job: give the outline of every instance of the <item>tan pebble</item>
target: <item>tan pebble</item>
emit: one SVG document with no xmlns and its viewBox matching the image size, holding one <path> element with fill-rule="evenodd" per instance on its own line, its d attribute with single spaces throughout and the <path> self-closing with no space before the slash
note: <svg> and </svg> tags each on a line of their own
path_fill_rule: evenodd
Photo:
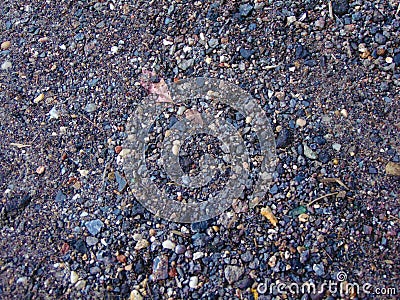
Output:
<svg viewBox="0 0 400 300">
<path fill-rule="evenodd" d="M 366 51 L 361 53 L 360 56 L 362 59 L 365 59 L 369 57 L 370 55 L 370 53 L 367 49 Z"/>
<path fill-rule="evenodd" d="M 393 62 L 393 58 L 391 57 L 386 57 L 385 61 L 390 64 Z"/>
<path fill-rule="evenodd" d="M 301 118 L 299 118 L 298 120 L 297 118 L 296 125 L 298 125 L 300 127 L 304 127 L 306 124 L 307 123 L 306 120 L 305 120 Z"/>
<path fill-rule="evenodd" d="M 3 41 L 5 42 L 1 43 L 1 48 L 2 50 L 6 50 L 10 48 L 11 44 L 11 42 L 9 41 Z"/>
<path fill-rule="evenodd" d="M 302 222 L 308 222 L 309 218 L 309 215 L 305 213 L 301 214 L 298 216 L 299 221 Z"/>
<path fill-rule="evenodd" d="M 342 109 L 340 112 L 342 116 L 344 116 L 346 119 L 348 117 L 348 113 L 346 109 Z"/>
<path fill-rule="evenodd" d="M 44 166 L 40 166 L 36 169 L 36 173 L 40 175 L 44 173 L 45 171 L 45 167 Z"/>
<path fill-rule="evenodd" d="M 276 92 L 275 95 L 278 99 L 278 100 L 282 101 L 285 97 L 285 92 L 281 91 L 280 92 Z"/>
<path fill-rule="evenodd" d="M 41 39 L 40 37 L 38 41 L 41 43 L 44 43 L 48 41 L 50 39 L 47 37 L 42 37 Z"/>
<path fill-rule="evenodd" d="M 336 165 L 340 164 L 339 163 L 339 160 L 336 158 L 333 159 L 333 164 Z"/>
<path fill-rule="evenodd" d="M 389 175 L 400 176 L 400 163 L 390 162 L 386 165 L 385 170 L 387 172 L 385 173 Z"/>
<path fill-rule="evenodd" d="M 44 100 L 44 94 L 42 93 L 36 97 L 36 98 L 32 101 L 36 104 Z"/>
<path fill-rule="evenodd" d="M 175 144 L 174 144 L 172 148 L 172 151 L 175 156 L 178 156 L 179 152 L 179 145 Z"/>
<path fill-rule="evenodd" d="M 273 214 L 271 210 L 268 206 L 261 209 L 261 214 L 270 221 L 273 226 L 277 226 L 278 221 L 274 214 Z"/>
</svg>

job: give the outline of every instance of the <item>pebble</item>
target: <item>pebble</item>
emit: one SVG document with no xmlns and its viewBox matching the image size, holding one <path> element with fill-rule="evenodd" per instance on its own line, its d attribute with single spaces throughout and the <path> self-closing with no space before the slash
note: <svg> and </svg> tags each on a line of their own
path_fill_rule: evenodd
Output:
<svg viewBox="0 0 400 300">
<path fill-rule="evenodd" d="M 176 244 L 169 240 L 167 240 L 163 242 L 162 245 L 163 248 L 166 249 L 174 250 L 174 249 L 176 246 Z"/>
<path fill-rule="evenodd" d="M 245 270 L 241 267 L 233 265 L 229 265 L 225 267 L 224 272 L 225 279 L 227 280 L 229 284 L 231 284 L 239 280 L 242 275 L 243 275 L 244 271 Z"/>
<path fill-rule="evenodd" d="M 400 176 L 400 163 L 390 162 L 388 162 L 385 168 L 385 171 L 387 175 L 389 175 Z"/>
<path fill-rule="evenodd" d="M 45 167 L 44 166 L 40 166 L 36 169 L 36 173 L 40 175 L 44 173 L 45 171 Z"/>
<path fill-rule="evenodd" d="M 300 118 L 296 120 L 296 125 L 300 127 L 304 127 L 306 124 L 307 123 L 306 120 L 305 120 L 301 118 Z"/>
<path fill-rule="evenodd" d="M 42 93 L 36 97 L 36 98 L 32 101 L 36 104 L 44 100 L 44 98 L 45 98 L 43 93 Z"/>
<path fill-rule="evenodd" d="M 1 68 L 3 70 L 7 70 L 11 68 L 12 67 L 12 63 L 10 61 L 6 61 L 2 63 Z"/>
<path fill-rule="evenodd" d="M 347 0 L 337 0 L 332 2 L 332 6 L 334 13 L 338 15 L 338 16 L 342 16 L 348 13 L 349 7 L 349 1 Z"/>
<path fill-rule="evenodd" d="M 179 68 L 185 71 L 194 65 L 194 59 L 190 59 L 186 60 L 181 60 L 181 61 L 178 65 Z"/>
<path fill-rule="evenodd" d="M 84 110 L 89 113 L 95 112 L 97 109 L 97 105 L 94 103 L 89 103 L 85 106 Z"/>
<path fill-rule="evenodd" d="M 316 274 L 318 276 L 323 276 L 325 273 L 325 271 L 323 263 L 318 263 L 320 264 L 314 264 L 313 266 L 313 270 Z"/>
<path fill-rule="evenodd" d="M 300 262 L 304 264 L 309 258 L 310 252 L 309 250 L 305 250 L 301 252 L 300 255 Z"/>
<path fill-rule="evenodd" d="M 253 9 L 253 6 L 249 4 L 243 4 L 239 6 L 239 12 L 241 16 L 246 17 L 250 14 Z"/>
<path fill-rule="evenodd" d="M 296 20 L 296 16 L 288 16 L 287 19 L 287 24 L 289 25 L 295 22 Z"/>
<path fill-rule="evenodd" d="M 174 144 L 172 147 L 172 153 L 176 156 L 180 155 L 179 154 L 179 152 L 180 146 L 178 144 Z"/>
<path fill-rule="evenodd" d="M 400 52 L 398 53 L 394 56 L 393 60 L 396 66 L 400 66 Z"/>
<path fill-rule="evenodd" d="M 337 151 L 339 152 L 341 148 L 341 144 L 337 143 L 333 143 L 335 144 L 332 144 L 332 148 Z"/>
<path fill-rule="evenodd" d="M 275 255 L 274 255 L 270 257 L 268 261 L 268 265 L 272 268 L 274 268 L 276 264 L 277 259 Z"/>
<path fill-rule="evenodd" d="M 245 59 L 248 59 L 253 55 L 254 51 L 250 49 L 247 49 L 242 47 L 239 51 L 241 56 Z"/>
<path fill-rule="evenodd" d="M 97 244 L 98 242 L 98 238 L 92 236 L 88 236 L 87 238 L 86 236 L 86 242 L 88 246 L 93 246 Z"/>
<path fill-rule="evenodd" d="M 167 256 L 163 255 L 165 256 L 158 256 L 154 259 L 153 266 L 153 273 L 152 273 L 154 281 L 163 280 L 168 278 L 168 260 Z"/>
<path fill-rule="evenodd" d="M 376 33 L 374 38 L 376 43 L 383 45 L 386 43 L 387 39 L 384 35 L 380 33 Z"/>
<path fill-rule="evenodd" d="M 316 21 L 315 22 L 315 27 L 320 28 L 318 29 L 323 29 L 325 26 L 325 19 L 322 17 L 321 17 Z"/>
<path fill-rule="evenodd" d="M 142 240 L 139 240 L 136 244 L 134 248 L 136 250 L 140 250 L 148 247 L 149 246 L 149 242 L 145 239 L 140 239 Z"/>
<path fill-rule="evenodd" d="M 130 294 L 129 300 L 143 300 L 143 296 L 141 295 L 139 291 L 135 290 L 132 290 Z"/>
<path fill-rule="evenodd" d="M 175 253 L 177 254 L 181 254 L 185 253 L 186 249 L 186 247 L 182 245 L 177 245 L 175 248 Z"/>
<path fill-rule="evenodd" d="M 198 287 L 198 277 L 196 276 L 192 276 L 191 278 L 190 276 L 189 283 L 189 287 L 195 289 Z"/>
<path fill-rule="evenodd" d="M 90 233 L 90 234 L 95 235 L 99 233 L 101 229 L 104 225 L 104 224 L 101 220 L 97 219 L 93 220 L 92 220 L 85 223 L 85 225 Z"/>
<path fill-rule="evenodd" d="M 291 132 L 288 129 L 284 128 L 279 132 L 277 139 L 276 140 L 276 147 L 279 148 L 285 148 L 289 146 L 293 140 L 293 136 Z"/>
<path fill-rule="evenodd" d="M 309 218 L 309 215 L 305 213 L 301 214 L 298 216 L 299 221 L 302 222 L 308 222 Z"/>
<path fill-rule="evenodd" d="M 363 230 L 364 234 L 369 235 L 373 234 L 372 233 L 373 228 L 372 227 L 367 225 L 363 225 Z"/>
<path fill-rule="evenodd" d="M 368 173 L 371 174 L 378 174 L 378 171 L 376 167 L 372 166 L 371 165 L 368 169 Z"/>
<path fill-rule="evenodd" d="M 70 276 L 70 280 L 71 284 L 75 284 L 79 279 L 79 278 L 78 274 L 74 271 L 71 271 Z"/>
<path fill-rule="evenodd" d="M 303 143 L 303 147 L 304 155 L 308 158 L 313 160 L 317 159 L 317 155 L 311 148 L 310 149 L 306 143 Z"/>
<path fill-rule="evenodd" d="M 85 35 L 83 33 L 79 33 L 75 35 L 74 39 L 77 41 L 81 41 L 85 39 Z"/>
<path fill-rule="evenodd" d="M 55 201 L 57 202 L 61 202 L 61 203 L 65 201 L 67 197 L 66 196 L 61 190 L 59 190 L 56 195 L 55 197 Z"/>
<path fill-rule="evenodd" d="M 93 267 L 91 267 L 89 271 L 91 275 L 95 275 L 101 272 L 101 269 L 99 267 L 95 266 Z"/>
<path fill-rule="evenodd" d="M 86 280 L 80 280 L 76 283 L 75 288 L 75 289 L 79 290 L 83 290 L 86 286 Z"/>
<path fill-rule="evenodd" d="M 197 252 L 193 253 L 193 260 L 197 260 L 204 257 L 204 253 L 199 251 L 200 252 Z"/>
<path fill-rule="evenodd" d="M 11 42 L 9 41 L 5 41 L 1 43 L 1 50 L 8 50 L 10 48 L 11 44 Z"/>
<path fill-rule="evenodd" d="M 127 185 L 127 181 L 126 181 L 125 177 L 124 177 L 118 172 L 114 172 L 116 182 L 118 183 L 118 192 L 122 193 L 125 189 Z M 121 153 L 122 149 L 120 152 Z"/>
<path fill-rule="evenodd" d="M 55 106 L 49 111 L 50 120 L 53 119 L 58 119 L 60 115 L 58 111 Z"/>
</svg>

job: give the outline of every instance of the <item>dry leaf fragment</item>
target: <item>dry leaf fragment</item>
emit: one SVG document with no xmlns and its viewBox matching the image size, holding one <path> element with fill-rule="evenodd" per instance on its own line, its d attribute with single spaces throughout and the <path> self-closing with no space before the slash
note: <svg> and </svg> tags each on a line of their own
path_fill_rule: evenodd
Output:
<svg viewBox="0 0 400 300">
<path fill-rule="evenodd" d="M 261 214 L 269 220 L 273 226 L 277 226 L 278 219 L 277 221 L 277 219 L 274 215 L 269 207 L 268 206 L 261 209 Z"/>
<path fill-rule="evenodd" d="M 153 82 L 151 78 L 152 77 L 157 75 L 153 72 L 147 70 L 143 70 L 142 73 L 143 74 L 140 83 L 144 89 L 145 88 L 150 94 L 155 94 L 158 96 L 156 100 L 156 102 L 162 102 L 173 103 L 168 87 L 164 79 L 162 77 L 159 82 Z"/>
</svg>

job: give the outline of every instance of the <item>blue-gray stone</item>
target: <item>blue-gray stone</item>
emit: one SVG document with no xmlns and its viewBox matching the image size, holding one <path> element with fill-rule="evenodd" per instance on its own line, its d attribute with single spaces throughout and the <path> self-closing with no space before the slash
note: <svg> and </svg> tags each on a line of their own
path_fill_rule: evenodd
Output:
<svg viewBox="0 0 400 300">
<path fill-rule="evenodd" d="M 90 233 L 90 234 L 95 235 L 99 233 L 101 229 L 104 225 L 104 224 L 101 220 L 97 219 L 93 220 L 92 220 L 85 223 L 85 225 Z"/>
</svg>

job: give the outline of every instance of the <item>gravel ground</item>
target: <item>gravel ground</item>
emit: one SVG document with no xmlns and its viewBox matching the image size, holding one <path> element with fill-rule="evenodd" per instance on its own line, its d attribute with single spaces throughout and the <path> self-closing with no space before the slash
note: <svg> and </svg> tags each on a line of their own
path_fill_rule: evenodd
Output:
<svg viewBox="0 0 400 300">
<path fill-rule="evenodd" d="M 343 295 L 326 290 L 315 294 L 300 293 L 283 295 L 276 290 L 271 293 L 262 290 L 264 284 L 312 282 L 316 285 L 337 280 L 338 274 L 345 271 L 348 283 L 370 284 L 377 288 L 395 288 L 399 296 L 399 243 L 400 83 L 400 5 L 396 0 L 278 1 L 107 1 L 41 1 L 3 0 L 0 4 L 0 139 L 0 229 L 0 298 L 5 299 L 204 299 L 395 299 L 396 295 L 377 295 L 354 291 Z M 269 117 L 276 139 L 278 161 L 269 193 L 254 207 L 249 207 L 246 200 L 235 202 L 233 207 L 219 217 L 195 224 L 178 224 L 155 217 L 135 201 L 124 174 L 119 154 L 126 136 L 127 117 L 135 117 L 135 108 L 148 93 L 139 83 L 143 69 L 152 71 L 167 82 L 202 76 L 222 79 L 234 83 L 253 96 Z M 198 136 L 191 143 L 202 142 Z"/>
</svg>

